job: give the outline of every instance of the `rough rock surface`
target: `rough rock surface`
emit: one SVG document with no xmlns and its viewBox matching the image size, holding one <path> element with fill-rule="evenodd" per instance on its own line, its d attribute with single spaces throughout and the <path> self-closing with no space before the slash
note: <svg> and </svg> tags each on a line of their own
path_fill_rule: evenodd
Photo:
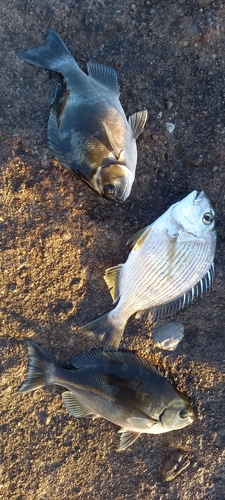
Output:
<svg viewBox="0 0 225 500">
<path fill-rule="evenodd" d="M 225 210 L 225 80 L 225 8 L 223 0 L 183 0 L 138 0 L 134 2 L 122 0 L 1 0 L 0 49 L 1 67 L 0 88 L 1 100 L 0 187 L 1 301 L 0 306 L 1 328 L 0 334 L 1 392 L 1 481 L 0 498 L 14 500 L 87 500 L 95 498 L 99 500 L 171 500 L 175 498 L 224 499 L 225 479 L 225 410 L 224 274 Z M 16 391 L 26 375 L 27 359 L 24 338 L 32 338 L 65 367 L 73 355 L 96 345 L 95 340 L 82 333 L 78 327 L 110 309 L 111 299 L 103 278 L 104 270 L 125 260 L 130 250 L 124 245 L 131 235 L 155 219 L 174 202 L 182 198 L 193 189 L 205 190 L 217 214 L 218 242 L 216 257 L 216 277 L 212 292 L 196 302 L 178 316 L 185 327 L 184 338 L 174 353 L 167 355 L 152 346 L 151 325 L 130 318 L 124 339 L 124 345 L 135 350 L 158 366 L 169 380 L 188 396 L 196 413 L 196 419 L 191 427 L 159 436 L 142 436 L 124 452 L 117 452 L 119 440 L 115 426 L 101 419 L 75 419 L 68 414 L 61 400 L 61 388 L 49 388 L 20 396 Z M 15 50 L 24 50 L 43 43 L 48 26 L 54 28 L 61 36 L 83 69 L 88 60 L 109 64 L 116 70 L 121 88 L 121 100 L 127 115 L 147 107 L 149 116 L 145 131 L 138 141 L 138 163 L 136 179 L 131 195 L 123 205 L 112 204 L 98 197 L 71 173 L 62 169 L 52 157 L 47 147 L 46 130 L 49 108 L 57 76 L 20 61 L 15 54 Z M 161 481 L 158 471 L 166 457 L 178 450 L 190 458 L 190 466 L 168 484 Z M 165 123 L 175 124 L 174 132 L 168 133 Z"/>
</svg>

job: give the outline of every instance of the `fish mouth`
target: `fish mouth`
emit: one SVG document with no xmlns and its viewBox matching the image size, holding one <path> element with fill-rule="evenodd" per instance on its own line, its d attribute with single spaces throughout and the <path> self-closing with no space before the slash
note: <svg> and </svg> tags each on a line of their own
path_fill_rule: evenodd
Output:
<svg viewBox="0 0 225 500">
<path fill-rule="evenodd" d="M 99 190 L 95 187 L 93 185 L 89 179 L 80 171 L 78 170 L 76 173 L 90 188 L 93 192 L 99 196 L 101 196 L 111 202 L 116 202 L 125 201 L 123 200 L 127 198 L 116 197 L 115 194 L 109 192 L 106 194 L 99 192 Z"/>
<path fill-rule="evenodd" d="M 195 417 L 193 411 L 192 413 L 188 413 L 188 417 L 187 417 L 185 422 L 185 426 L 191 425 L 193 422 Z"/>
<path fill-rule="evenodd" d="M 117 181 L 122 180 L 119 182 L 115 182 L 114 190 L 110 191 L 110 188 L 105 194 L 103 191 L 103 197 L 111 201 L 122 202 L 124 202 L 128 197 L 130 193 L 133 182 L 133 180 L 131 177 L 129 169 L 125 166 L 122 165 L 123 170 L 125 174 L 122 178 L 122 175 Z"/>
<path fill-rule="evenodd" d="M 103 197 L 104 198 L 111 202 L 123 202 L 124 200 L 124 198 L 115 196 L 116 195 L 110 194 L 104 194 L 102 195 Z"/>
<path fill-rule="evenodd" d="M 196 191 L 195 193 L 196 193 L 195 197 L 193 201 L 193 202 L 195 205 L 201 203 L 201 202 L 205 196 L 205 195 L 204 191 L 199 191 L 201 192 Z"/>
</svg>

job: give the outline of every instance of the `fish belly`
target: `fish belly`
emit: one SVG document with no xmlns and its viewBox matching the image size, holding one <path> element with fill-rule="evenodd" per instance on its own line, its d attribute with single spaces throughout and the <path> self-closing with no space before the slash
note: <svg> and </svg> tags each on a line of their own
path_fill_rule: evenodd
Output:
<svg viewBox="0 0 225 500">
<path fill-rule="evenodd" d="M 150 249 L 140 249 L 140 251 L 132 251 L 122 269 L 120 279 L 120 300 L 118 306 L 127 309 L 129 316 L 140 310 L 150 309 L 166 303 L 179 297 L 196 284 L 199 280 L 203 278 L 212 264 L 214 256 L 214 245 L 211 240 L 207 239 L 205 241 L 183 242 L 177 242 L 172 249 L 166 245 L 160 247 L 158 242 L 155 246 L 151 245 Z"/>
</svg>

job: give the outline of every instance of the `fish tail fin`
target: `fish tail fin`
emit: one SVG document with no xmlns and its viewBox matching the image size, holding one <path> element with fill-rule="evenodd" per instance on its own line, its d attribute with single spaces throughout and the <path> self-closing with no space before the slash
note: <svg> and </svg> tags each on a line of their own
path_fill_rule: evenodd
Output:
<svg viewBox="0 0 225 500">
<path fill-rule="evenodd" d="M 56 32 L 52 29 L 48 29 L 46 43 L 43 45 L 33 49 L 23 52 L 16 52 L 17 56 L 26 61 L 34 65 L 50 70 L 61 72 L 61 66 L 66 63 L 70 60 L 73 61 L 73 64 L 76 63 L 62 40 Z"/>
<path fill-rule="evenodd" d="M 26 379 L 21 386 L 18 391 L 20 393 L 31 391 L 43 386 L 53 383 L 54 364 L 50 357 L 42 351 L 43 350 L 30 340 L 26 340 L 26 344 L 28 348 L 28 354 L 29 358 L 28 363 L 28 370 L 27 374 Z"/>
<path fill-rule="evenodd" d="M 97 319 L 83 326 L 82 329 L 84 331 L 90 331 L 98 338 L 102 341 L 103 345 L 103 349 L 110 351 L 118 350 L 121 338 L 123 334 L 124 330 L 124 325 L 117 327 L 113 322 L 111 318 L 111 314 L 110 312 Z"/>
</svg>

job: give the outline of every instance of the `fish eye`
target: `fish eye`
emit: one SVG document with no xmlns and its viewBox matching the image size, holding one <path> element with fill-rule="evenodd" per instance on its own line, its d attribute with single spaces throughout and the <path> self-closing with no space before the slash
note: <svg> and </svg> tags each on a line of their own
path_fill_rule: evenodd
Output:
<svg viewBox="0 0 225 500">
<path fill-rule="evenodd" d="M 181 410 L 179 414 L 179 416 L 182 420 L 183 419 L 188 417 L 188 413 L 186 409 L 185 408 Z"/>
<path fill-rule="evenodd" d="M 114 185 L 110 184 L 106 184 L 103 188 L 104 194 L 106 196 L 111 196 L 115 195 L 115 193 L 116 189 Z"/>
<path fill-rule="evenodd" d="M 214 214 L 211 212 L 207 212 L 203 215 L 202 220 L 205 225 L 207 225 L 211 224 L 211 223 L 214 219 Z"/>
</svg>

